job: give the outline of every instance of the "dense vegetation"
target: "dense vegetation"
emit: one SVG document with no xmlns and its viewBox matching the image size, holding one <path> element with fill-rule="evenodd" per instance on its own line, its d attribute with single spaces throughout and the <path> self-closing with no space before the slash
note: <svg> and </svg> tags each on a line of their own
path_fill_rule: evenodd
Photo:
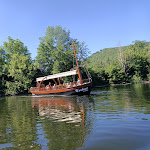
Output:
<svg viewBox="0 0 150 150">
<path fill-rule="evenodd" d="M 19 40 L 14 40 L 10 37 L 8 37 L 8 42 L 4 42 L 3 46 L 0 47 L 0 56 L 1 61 L 0 70 L 0 77 L 1 81 L 0 86 L 0 91 L 6 93 L 4 94 L 13 95 L 21 93 L 28 92 L 28 90 L 32 82 L 33 78 L 35 74 L 35 67 L 30 55 L 28 51 L 26 46 Z"/>
<path fill-rule="evenodd" d="M 145 80 L 150 80 L 150 42 L 140 41 L 134 41 L 131 45 L 123 47 L 110 48 L 104 49 L 99 52 L 94 53 L 87 61 L 87 66 L 89 69 L 92 75 L 93 79 L 95 85 L 106 84 L 110 84 L 133 83 L 139 82 Z"/>
<path fill-rule="evenodd" d="M 60 25 L 55 27 L 48 27 L 44 36 L 40 38 L 39 46 L 37 50 L 38 54 L 35 60 L 32 60 L 29 52 L 26 45 L 18 39 L 15 40 L 8 36 L 8 42 L 4 42 L 4 43 L 0 48 L 0 94 L 2 93 L 6 95 L 12 95 L 24 93 L 28 93 L 31 86 L 35 86 L 35 78 L 44 75 L 52 74 L 70 70 L 74 65 L 74 57 L 72 43 L 72 39 L 75 43 L 76 51 L 79 62 L 86 61 L 86 66 L 89 70 L 91 74 L 93 79 L 94 85 L 108 84 L 113 83 L 118 84 L 122 83 L 135 82 L 139 82 L 142 80 L 150 80 L 150 66 L 149 68 L 150 60 L 150 43 L 142 41 L 135 41 L 132 45 L 118 48 L 110 48 L 102 50 L 94 54 L 88 58 L 89 51 L 87 47 L 84 42 L 80 42 L 76 39 L 70 38 L 70 31 L 62 28 Z"/>
<path fill-rule="evenodd" d="M 35 78 L 44 75 L 52 74 L 70 70 L 73 66 L 73 57 L 74 57 L 72 44 L 72 40 L 75 42 L 76 50 L 79 60 L 79 62 L 86 58 L 89 51 L 84 42 L 80 42 L 76 39 L 71 38 L 70 35 L 70 31 L 68 31 L 60 26 L 55 26 L 57 27 L 48 27 L 46 31 L 45 36 L 40 38 L 40 43 L 38 49 L 38 54 L 36 58 L 36 60 L 32 60 L 29 52 L 27 48 L 21 41 L 17 39 L 15 40 L 10 37 L 8 37 L 8 42 L 4 42 L 3 46 L 0 47 L 0 94 L 3 93 L 7 95 L 12 95 L 24 93 L 28 93 L 31 86 L 35 86 Z"/>
</svg>

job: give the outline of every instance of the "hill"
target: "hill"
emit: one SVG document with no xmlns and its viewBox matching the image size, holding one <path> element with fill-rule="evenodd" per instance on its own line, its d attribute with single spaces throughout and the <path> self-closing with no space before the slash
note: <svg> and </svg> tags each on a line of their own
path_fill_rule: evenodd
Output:
<svg viewBox="0 0 150 150">
<path fill-rule="evenodd" d="M 141 77 L 137 80 L 148 80 L 149 69 L 150 55 L 150 42 L 140 41 L 135 41 L 134 43 L 128 46 L 110 48 L 106 48 L 95 53 L 90 56 L 87 61 L 87 65 L 86 65 L 89 69 L 91 73 L 96 79 L 96 84 L 111 83 L 125 83 L 132 82 L 133 77 L 136 73 Z M 143 65 L 146 65 L 147 69 L 142 72 L 141 71 L 143 70 L 138 70 L 138 68 L 142 68 L 142 63 L 143 63 L 146 62 Z M 147 75 L 143 76 L 142 73 L 144 74 L 145 73 Z M 125 62 L 121 63 L 121 60 Z M 123 63 L 124 65 L 124 70 L 123 67 Z M 124 78 L 128 78 L 127 80 Z M 120 78 L 121 75 L 121 80 Z"/>
</svg>

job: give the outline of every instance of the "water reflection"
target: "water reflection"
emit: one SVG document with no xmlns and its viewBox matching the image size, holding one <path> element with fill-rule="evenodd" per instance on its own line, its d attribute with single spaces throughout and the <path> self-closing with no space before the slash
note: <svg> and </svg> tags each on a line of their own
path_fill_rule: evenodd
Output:
<svg viewBox="0 0 150 150">
<path fill-rule="evenodd" d="M 66 121 L 64 122 L 71 123 L 77 123 L 84 122 L 84 118 L 85 114 L 84 109 L 85 111 L 84 105 L 79 105 L 74 101 L 63 97 L 53 98 L 37 97 L 39 98 L 32 98 L 32 108 L 37 107 L 40 116 L 44 116 L 50 119 L 51 120 L 61 122 Z"/>
<path fill-rule="evenodd" d="M 150 84 L 133 84 L 135 85 L 119 86 L 114 87 L 100 88 L 94 89 L 94 93 L 93 97 L 95 101 L 96 106 L 95 107 L 95 112 L 99 113 L 100 114 L 105 113 L 106 115 L 103 119 L 110 117 L 110 119 L 112 119 L 109 114 L 113 114 L 111 116 L 115 118 L 113 119 L 118 118 L 123 119 L 122 113 L 123 115 L 124 113 L 124 117 L 128 117 L 133 116 L 135 115 L 133 114 L 140 115 L 140 113 L 146 114 L 150 114 Z"/>
<path fill-rule="evenodd" d="M 150 136 L 150 127 L 149 129 L 150 121 L 150 84 L 135 84 L 135 85 L 101 88 L 93 89 L 91 96 L 52 97 L 42 97 L 20 96 L 0 98 L 0 149 L 19 149 L 23 150 L 32 149 L 40 150 L 57 149 L 96 149 L 125 150 L 148 149 L 150 146 L 149 142 Z"/>
<path fill-rule="evenodd" d="M 150 127 L 149 129 L 150 121 L 150 84 L 137 84 L 133 85 L 113 87 L 101 88 L 94 89 L 94 93 L 93 97 L 95 104 L 94 111 L 94 115 L 96 119 L 95 123 L 94 123 L 92 132 L 89 139 L 83 144 L 86 145 L 79 149 L 94 149 L 123 150 L 136 150 L 141 149 L 146 150 L 150 149 L 149 139 L 150 137 Z"/>
<path fill-rule="evenodd" d="M 30 148 L 37 149 L 37 150 L 42 148 L 41 147 L 40 145 L 36 143 L 37 139 L 37 130 L 35 126 L 36 126 L 36 114 L 32 111 L 31 106 L 31 102 L 28 98 L 14 97 L 7 97 L 0 100 L 0 149 L 2 148 L 6 148 L 14 149 L 12 148 L 22 149 L 32 149 Z"/>
<path fill-rule="evenodd" d="M 44 132 L 45 138 L 49 140 L 45 143 L 49 149 L 73 149 L 81 147 L 84 142 L 86 135 L 90 133 L 88 129 L 92 126 L 92 118 L 88 119 L 87 118 L 87 111 L 89 112 L 86 108 L 85 110 L 85 105 L 93 105 L 89 100 L 89 96 L 84 96 L 80 97 L 77 96 L 73 97 L 33 97 L 32 100 L 32 108 L 36 110 L 38 110 L 40 118 L 42 121 L 40 125 L 42 129 L 42 132 Z M 39 130 L 41 130 L 40 127 Z M 90 117 L 90 112 L 89 115 Z M 85 131 L 88 130 L 87 132 Z"/>
</svg>

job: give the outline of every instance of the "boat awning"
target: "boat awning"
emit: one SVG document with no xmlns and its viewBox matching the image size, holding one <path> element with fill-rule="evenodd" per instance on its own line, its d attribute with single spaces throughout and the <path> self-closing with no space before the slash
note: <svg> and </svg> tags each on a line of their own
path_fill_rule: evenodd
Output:
<svg viewBox="0 0 150 150">
<path fill-rule="evenodd" d="M 42 81 L 52 79 L 63 77 L 67 76 L 76 75 L 77 74 L 77 70 L 72 70 L 74 71 L 69 71 L 56 74 L 46 76 L 37 78 L 36 79 L 37 83 L 39 81 Z"/>
</svg>

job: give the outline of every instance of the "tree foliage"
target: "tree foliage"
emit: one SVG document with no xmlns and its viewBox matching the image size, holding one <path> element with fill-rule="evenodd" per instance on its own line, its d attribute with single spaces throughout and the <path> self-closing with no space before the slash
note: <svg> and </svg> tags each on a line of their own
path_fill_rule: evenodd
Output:
<svg viewBox="0 0 150 150">
<path fill-rule="evenodd" d="M 34 76 L 35 68 L 35 67 L 26 46 L 19 40 L 17 39 L 15 40 L 10 37 L 8 37 L 8 42 L 4 42 L 4 44 L 1 48 L 1 51 L 5 57 L 5 61 L 2 62 L 4 63 L 0 63 L 4 66 L 2 68 L 3 76 L 3 81 L 5 82 L 5 86 L 3 86 L 3 92 L 5 89 L 5 94 L 10 95 L 20 94 L 21 93 L 28 92 L 29 88 L 30 87 Z"/>
<path fill-rule="evenodd" d="M 5 61 L 5 57 L 6 57 L 4 49 L 1 47 L 0 48 L 0 93 L 4 92 L 3 91 L 4 86 L 5 82 L 4 78 L 5 76 L 4 71 Z"/>
<path fill-rule="evenodd" d="M 99 68 L 108 75 L 109 81 L 109 83 L 113 83 L 118 84 L 122 83 L 135 82 L 139 82 L 142 80 L 150 80 L 150 57 L 149 52 L 150 54 L 150 48 L 149 43 L 148 43 L 144 41 L 135 41 L 132 43 L 133 44 L 128 46 L 117 48 L 115 48 L 105 49 L 101 51 L 94 54 L 89 58 L 87 66 L 92 70 L 95 72 L 99 70 Z M 108 79 L 106 83 L 105 80 L 97 79 L 102 82 L 100 83 L 102 84 L 105 82 L 106 85 L 108 83 Z"/>
<path fill-rule="evenodd" d="M 117 84 L 124 83 L 139 82 L 143 80 L 150 80 L 150 42 L 140 41 L 134 41 L 131 45 L 122 47 L 111 48 L 107 48 L 95 53 L 88 58 L 89 52 L 87 47 L 84 42 L 80 42 L 76 39 L 70 38 L 70 31 L 65 29 L 60 26 L 53 27 L 47 26 L 46 32 L 44 36 L 40 38 L 40 42 L 37 50 L 38 54 L 35 61 L 32 60 L 29 52 L 27 46 L 23 46 L 25 44 L 18 39 L 15 40 L 8 36 L 8 42 L 4 42 L 2 46 L 0 46 L 0 96 L 2 92 L 8 95 L 13 95 L 22 93 L 29 92 L 29 88 L 34 84 L 35 78 L 40 76 L 62 72 L 70 70 L 72 67 L 76 66 L 72 43 L 74 41 L 77 57 L 80 64 L 83 60 L 87 62 L 86 66 L 89 70 L 93 78 L 94 85 L 97 85 L 113 83 Z"/>
<path fill-rule="evenodd" d="M 73 67 L 73 58 L 74 56 L 72 46 L 72 40 L 76 42 L 75 43 L 76 51 L 79 57 L 78 57 L 80 61 L 87 57 L 89 51 L 88 50 L 84 42 L 81 43 L 75 39 L 72 39 L 70 36 L 70 31 L 62 28 L 61 26 L 51 27 L 48 26 L 46 31 L 45 36 L 41 37 L 40 40 L 40 44 L 38 48 L 37 62 L 40 66 L 41 69 L 47 74 L 53 74 L 69 70 Z"/>
<path fill-rule="evenodd" d="M 87 47 L 84 42 L 80 42 L 76 39 L 73 39 L 70 36 L 70 31 L 62 28 L 61 26 L 58 26 L 54 27 L 48 27 L 44 36 L 40 38 L 40 43 L 38 49 L 38 54 L 36 59 L 35 62 L 31 60 L 31 57 L 27 47 L 23 45 L 25 44 L 18 39 L 13 39 L 10 37 L 8 37 L 8 42 L 4 42 L 4 43 L 0 48 L 0 83 L 0 92 L 5 91 L 5 94 L 9 95 L 13 95 L 28 92 L 30 87 L 34 83 L 33 81 L 37 77 L 41 76 L 41 74 L 52 74 L 70 70 L 73 66 L 73 64 L 76 65 L 73 61 L 74 57 L 72 44 L 72 40 L 75 42 L 76 52 L 80 61 L 84 60 L 88 56 L 89 52 Z"/>
<path fill-rule="evenodd" d="M 20 54 L 16 53 L 17 54 L 13 54 L 11 61 L 9 62 L 8 69 L 8 78 L 9 76 L 12 80 L 6 82 L 6 88 L 7 86 L 6 94 L 14 95 L 15 94 L 27 92 L 31 85 L 34 75 L 34 66 L 31 60 L 30 55 L 26 55 L 24 56 Z"/>
</svg>

